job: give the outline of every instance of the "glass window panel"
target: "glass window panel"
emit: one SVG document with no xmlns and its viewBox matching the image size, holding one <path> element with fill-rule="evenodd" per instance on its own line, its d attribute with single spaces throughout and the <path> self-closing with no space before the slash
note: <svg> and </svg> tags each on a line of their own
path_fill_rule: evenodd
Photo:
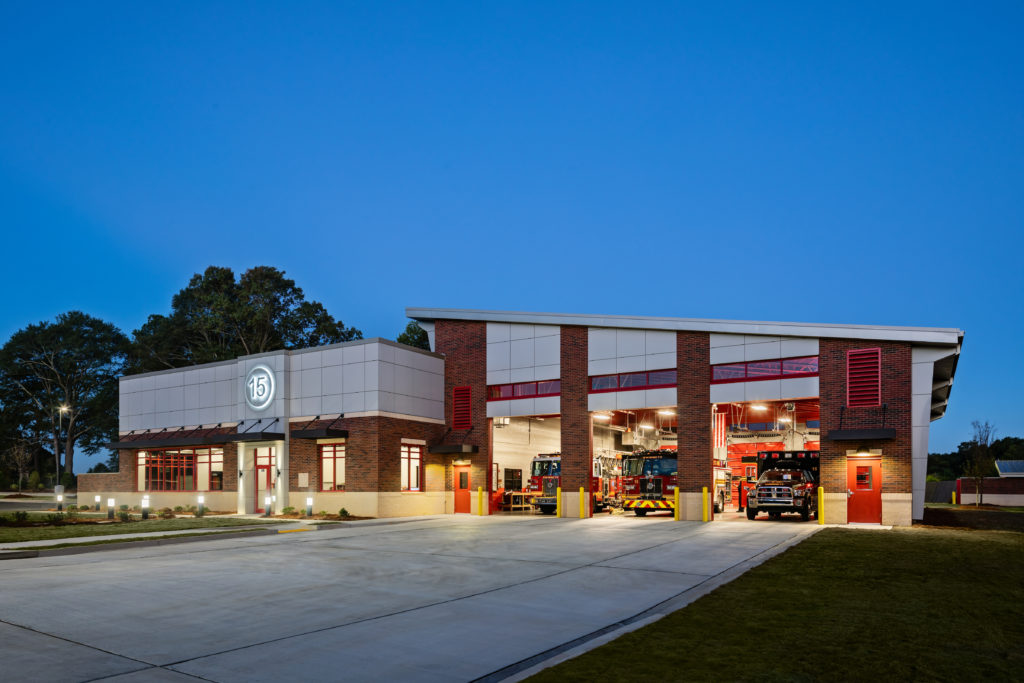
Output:
<svg viewBox="0 0 1024 683">
<path fill-rule="evenodd" d="M 210 490 L 210 464 L 208 460 L 202 460 L 197 463 L 198 475 L 198 490 Z"/>
<path fill-rule="evenodd" d="M 514 397 L 527 397 L 536 395 L 537 391 L 537 386 L 535 382 L 528 382 L 514 385 Z"/>
<path fill-rule="evenodd" d="M 783 361 L 783 374 L 796 374 L 815 373 L 819 372 L 818 363 L 818 357 L 805 357 L 801 358 L 790 359 Z"/>
<path fill-rule="evenodd" d="M 618 377 L 614 375 L 609 376 L 595 377 L 591 378 L 591 389 L 595 391 L 604 390 L 610 390 L 618 388 Z"/>
<path fill-rule="evenodd" d="M 537 383 L 537 395 L 551 395 L 560 393 L 560 380 L 553 380 L 551 381 L 542 381 Z"/>
<path fill-rule="evenodd" d="M 712 380 L 717 381 L 739 379 L 745 378 L 746 374 L 746 365 L 742 363 L 733 364 L 717 365 L 712 367 Z"/>
<path fill-rule="evenodd" d="M 677 370 L 661 370 L 648 373 L 649 377 L 648 381 L 650 386 L 675 385 L 677 384 Z"/>
<path fill-rule="evenodd" d="M 629 373 L 620 375 L 619 380 L 619 386 L 621 389 L 636 388 L 647 386 L 647 373 Z"/>
<path fill-rule="evenodd" d="M 747 363 L 747 379 L 756 379 L 766 377 L 777 377 L 781 375 L 781 361 L 777 360 L 769 361 L 756 361 Z"/>
<path fill-rule="evenodd" d="M 335 458 L 335 490 L 344 490 L 345 486 L 345 463 L 344 452 L 342 451 L 340 455 Z"/>
</svg>

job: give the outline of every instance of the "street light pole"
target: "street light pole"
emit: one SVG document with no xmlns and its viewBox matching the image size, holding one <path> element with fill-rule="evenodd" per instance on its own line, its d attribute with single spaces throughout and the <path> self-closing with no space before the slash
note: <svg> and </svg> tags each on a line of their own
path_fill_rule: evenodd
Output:
<svg viewBox="0 0 1024 683">
<path fill-rule="evenodd" d="M 59 445 L 61 440 L 62 426 L 62 421 L 63 415 L 69 411 L 69 406 L 66 404 L 61 404 L 58 409 L 58 423 L 57 444 L 55 444 L 55 474 L 56 480 L 54 486 L 58 486 L 61 482 L 60 471 L 60 454 L 56 445 Z M 60 445 L 61 453 L 65 450 L 65 445 Z"/>
</svg>

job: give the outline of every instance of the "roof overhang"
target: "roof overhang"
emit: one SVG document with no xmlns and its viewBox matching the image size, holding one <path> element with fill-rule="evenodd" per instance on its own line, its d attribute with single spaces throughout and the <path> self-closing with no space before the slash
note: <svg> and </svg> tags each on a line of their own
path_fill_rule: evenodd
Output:
<svg viewBox="0 0 1024 683">
<path fill-rule="evenodd" d="M 145 435 L 141 438 L 124 441 L 107 442 L 106 447 L 115 450 L 164 448 L 175 447 L 192 447 L 242 442 L 268 442 L 284 440 L 284 434 L 275 432 L 255 432 L 253 433 L 237 433 L 190 437 L 185 436 L 171 437 L 166 434 L 159 434 Z M 153 438 L 145 438 L 149 436 Z"/>
<path fill-rule="evenodd" d="M 710 333 L 858 339 L 885 341 L 901 341 L 925 344 L 958 346 L 965 334 L 957 328 L 908 327 L 767 321 L 752 321 L 609 315 L 578 314 L 407 307 L 406 316 L 418 321 L 453 320 L 492 322 L 656 330 L 701 331 Z"/>
</svg>

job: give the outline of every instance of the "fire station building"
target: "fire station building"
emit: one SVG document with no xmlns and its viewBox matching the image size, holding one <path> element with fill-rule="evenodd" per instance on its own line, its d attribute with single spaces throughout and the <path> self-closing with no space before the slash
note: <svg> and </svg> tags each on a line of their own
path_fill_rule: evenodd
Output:
<svg viewBox="0 0 1024 683">
<path fill-rule="evenodd" d="M 405 312 L 429 333 L 430 352 L 379 339 L 246 356 L 229 361 L 121 377 L 117 473 L 79 475 L 80 499 L 95 494 L 134 506 L 145 494 L 154 508 L 193 505 L 201 494 L 210 510 L 254 513 L 302 506 L 312 496 L 314 509 L 377 517 L 457 513 L 490 514 L 530 508 L 523 493 L 536 458 L 559 453 L 563 516 L 591 515 L 594 488 L 614 489 L 623 455 L 641 448 L 677 451 L 680 519 L 701 520 L 713 495 L 715 510 L 733 512 L 741 501 L 740 485 L 755 473 L 757 457 L 764 452 L 796 451 L 817 454 L 826 521 L 905 525 L 922 518 L 930 422 L 944 416 L 964 334 L 953 329 L 410 308 Z"/>
</svg>

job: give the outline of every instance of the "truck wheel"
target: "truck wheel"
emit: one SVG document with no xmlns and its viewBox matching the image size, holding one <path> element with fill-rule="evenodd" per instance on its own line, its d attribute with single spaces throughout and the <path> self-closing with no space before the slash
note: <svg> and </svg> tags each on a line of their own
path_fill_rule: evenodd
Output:
<svg viewBox="0 0 1024 683">
<path fill-rule="evenodd" d="M 639 517 L 645 517 L 647 513 L 647 509 L 640 509 L 638 508 L 634 510 L 636 516 Z"/>
<path fill-rule="evenodd" d="M 748 506 L 746 510 L 746 515 L 748 520 L 754 520 L 757 514 L 756 510 Z"/>
</svg>

